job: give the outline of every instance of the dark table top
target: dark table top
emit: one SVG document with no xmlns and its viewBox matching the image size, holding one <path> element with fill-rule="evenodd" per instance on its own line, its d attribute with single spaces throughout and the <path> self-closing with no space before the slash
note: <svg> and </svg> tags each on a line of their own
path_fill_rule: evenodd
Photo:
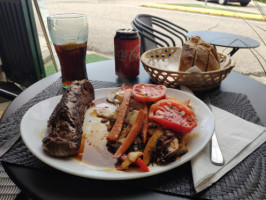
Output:
<svg viewBox="0 0 266 200">
<path fill-rule="evenodd" d="M 56 199 L 101 199 L 105 198 L 114 199 L 182 199 L 187 199 L 190 197 L 178 197 L 159 193 L 135 187 L 134 188 L 123 185 L 118 182 L 100 181 L 78 177 L 54 170 L 56 171 L 53 173 L 48 173 L 40 170 L 4 163 L 3 165 L 8 174 L 11 178 L 22 190 L 35 199 L 47 199 L 51 200 Z M 266 99 L 266 86 L 254 80 L 235 72 L 232 72 L 222 83 L 220 90 L 234 92 L 243 93 L 247 95 L 262 121 L 265 126 L 266 124 L 266 109 L 265 105 Z M 124 80 L 118 79 L 114 72 L 114 61 L 112 60 L 88 64 L 87 66 L 88 78 L 91 80 L 95 80 L 115 82 L 130 82 L 128 81 L 147 83 L 151 82 L 148 75 L 141 65 L 140 69 L 140 73 L 139 77 L 133 80 Z M 2 120 L 17 109 L 38 93 L 60 77 L 60 73 L 56 73 L 34 84 L 22 93 L 13 101 L 4 114 Z M 116 190 L 119 186 L 119 191 Z"/>
<path fill-rule="evenodd" d="M 187 35 L 190 39 L 191 36 L 199 36 L 206 42 L 212 44 L 216 46 L 228 47 L 233 48 L 254 48 L 259 46 L 260 44 L 259 42 L 251 38 L 239 35 L 221 32 L 207 31 L 191 31 L 193 32 L 188 32 Z"/>
</svg>

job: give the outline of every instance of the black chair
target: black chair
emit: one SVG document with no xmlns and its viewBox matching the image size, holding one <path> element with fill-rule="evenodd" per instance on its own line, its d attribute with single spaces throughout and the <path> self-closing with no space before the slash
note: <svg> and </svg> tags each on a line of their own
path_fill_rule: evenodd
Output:
<svg viewBox="0 0 266 200">
<path fill-rule="evenodd" d="M 0 57 L 2 61 L 2 70 L 5 72 L 8 82 L 4 82 L 0 83 L 0 95 L 12 100 L 23 90 L 14 83 L 16 83 L 23 87 L 27 87 L 45 77 L 45 72 L 38 37 L 31 0 L 0 0 Z"/>
<path fill-rule="evenodd" d="M 133 28 L 135 28 L 139 33 L 141 40 L 141 54 L 146 51 L 152 49 L 160 47 L 178 46 L 182 46 L 187 39 L 186 34 L 188 31 L 185 29 L 165 19 L 155 16 L 144 14 L 140 14 L 135 17 L 131 24 Z"/>
</svg>

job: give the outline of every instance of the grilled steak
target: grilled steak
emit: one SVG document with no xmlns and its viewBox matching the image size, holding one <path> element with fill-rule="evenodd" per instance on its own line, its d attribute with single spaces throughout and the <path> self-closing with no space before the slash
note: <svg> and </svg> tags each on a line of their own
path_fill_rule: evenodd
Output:
<svg viewBox="0 0 266 200">
<path fill-rule="evenodd" d="M 79 149 L 81 143 L 82 133 L 82 128 L 84 120 L 84 116 L 86 111 L 88 107 L 90 107 L 94 98 L 94 90 L 92 84 L 87 80 L 80 81 L 74 81 L 69 87 L 67 91 L 63 94 L 62 98 L 55 108 L 53 112 L 48 121 L 48 136 L 43 139 L 43 149 L 51 155 L 58 157 L 64 157 L 68 156 L 75 155 Z"/>
</svg>

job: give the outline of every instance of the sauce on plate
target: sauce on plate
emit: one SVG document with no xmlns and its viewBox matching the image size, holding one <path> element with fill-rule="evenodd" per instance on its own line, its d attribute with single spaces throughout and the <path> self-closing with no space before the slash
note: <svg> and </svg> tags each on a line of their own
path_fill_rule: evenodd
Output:
<svg viewBox="0 0 266 200">
<path fill-rule="evenodd" d="M 113 105 L 105 102 L 105 98 L 101 98 L 94 101 L 94 105 L 88 109 L 85 115 L 82 140 L 80 149 L 77 156 L 74 158 L 79 161 L 91 165 L 108 168 L 114 168 L 116 163 L 117 163 L 117 159 L 112 158 L 113 154 L 108 151 L 106 144 L 107 142 L 106 137 L 108 133 L 106 124 L 101 122 L 101 118 L 98 119 L 96 109 L 100 107 L 103 107 L 114 111 L 116 107 Z"/>
</svg>

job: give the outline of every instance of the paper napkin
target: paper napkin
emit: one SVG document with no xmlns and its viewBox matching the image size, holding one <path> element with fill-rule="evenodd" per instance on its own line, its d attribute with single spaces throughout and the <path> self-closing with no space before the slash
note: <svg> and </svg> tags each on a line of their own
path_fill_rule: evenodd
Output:
<svg viewBox="0 0 266 200">
<path fill-rule="evenodd" d="M 196 192 L 200 192 L 210 186 L 217 181 L 224 175 L 233 168 L 266 141 L 266 134 L 265 127 L 254 124 L 243 119 L 228 112 L 211 105 L 213 114 L 215 121 L 215 129 L 218 142 L 225 160 L 225 164 L 222 166 L 216 166 L 211 163 L 210 158 L 210 148 L 209 144 L 198 154 L 191 160 L 191 164 L 194 186 Z M 185 86 L 181 86 L 181 90 L 189 93 L 194 95 L 192 91 Z"/>
<path fill-rule="evenodd" d="M 218 108 L 212 105 L 212 109 L 215 121 L 215 129 L 218 141 L 223 155 L 225 160 L 225 166 L 217 166 L 213 165 L 210 161 L 210 148 L 208 144 L 196 157 L 194 157 L 191 162 L 194 186 L 197 193 L 203 190 L 213 184 L 250 154 L 257 148 L 266 141 L 266 134 L 265 127 L 260 126 L 242 119 L 228 112 Z"/>
</svg>

